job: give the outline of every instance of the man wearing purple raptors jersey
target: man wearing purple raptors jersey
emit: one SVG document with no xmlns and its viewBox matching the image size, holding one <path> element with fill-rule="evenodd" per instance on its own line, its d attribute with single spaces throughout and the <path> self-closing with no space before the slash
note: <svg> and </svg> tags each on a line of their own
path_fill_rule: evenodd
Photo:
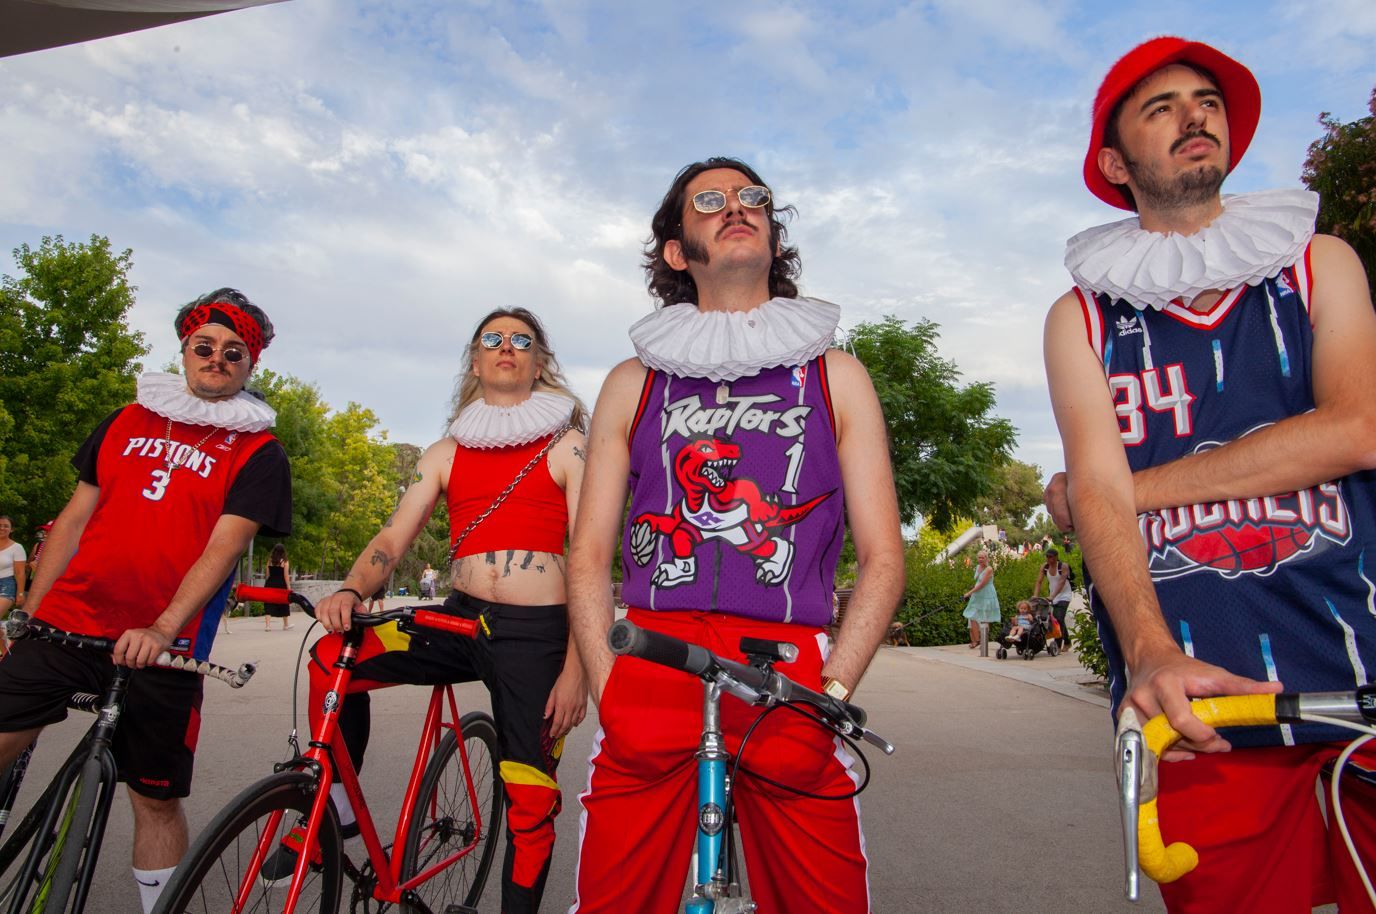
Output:
<svg viewBox="0 0 1376 914">
<path fill-rule="evenodd" d="M 1098 94 L 1084 176 L 1094 195 L 1139 217 L 1082 232 L 1069 241 L 1066 260 L 1077 286 L 1054 304 L 1047 321 L 1045 353 L 1053 404 L 1065 449 L 1067 475 L 1048 488 L 1048 504 L 1063 525 L 1073 519 L 1092 578 L 1089 593 L 1110 662 L 1115 713 L 1129 706 L 1143 719 L 1163 712 L 1200 756 L 1159 768 L 1161 825 L 1167 843 L 1183 839 L 1199 849 L 1199 868 L 1161 890 L 1172 912 L 1295 912 L 1337 900 L 1344 911 L 1371 907 L 1315 789 L 1323 767 L 1340 750 L 1341 731 L 1307 725 L 1234 730 L 1227 740 L 1189 714 L 1189 698 L 1224 694 L 1353 689 L 1376 669 L 1375 587 L 1364 549 L 1376 542 L 1376 324 L 1361 264 L 1345 242 L 1313 232 L 1318 198 L 1306 191 L 1286 190 L 1220 197 L 1221 183 L 1243 154 L 1260 118 L 1260 89 L 1248 69 L 1209 45 L 1161 37 L 1133 49 L 1111 69 Z M 1376 835 L 1370 795 L 1345 806 L 1367 851 Z"/>
<path fill-rule="evenodd" d="M 840 311 L 829 303 L 797 297 L 798 252 L 787 245 L 768 187 L 745 163 L 719 157 L 681 170 L 656 214 L 645 266 L 652 292 L 663 306 L 630 330 L 638 356 L 615 367 L 601 391 L 590 436 L 590 456 L 570 556 L 570 616 L 601 716 L 583 808 L 576 902 L 570 911 L 653 914 L 677 909 L 694 832 L 695 753 L 701 730 L 701 684 L 692 676 L 608 652 L 605 638 L 613 617 L 609 567 L 619 534 L 630 619 L 739 660 L 741 636 L 791 641 L 800 657 L 778 669 L 806 685 L 846 697 L 858 684 L 884 634 L 901 593 L 904 569 L 895 494 L 880 407 L 864 367 L 830 346 Z M 753 895 L 763 911 L 866 913 L 869 909 L 867 868 L 857 802 L 805 799 L 767 785 L 743 769 L 825 796 L 853 791 L 849 754 L 824 732 L 786 713 L 768 716 L 751 738 L 735 794 Z M 848 518 L 859 564 L 856 589 L 834 648 L 822 628 L 830 621 L 835 567 Z M 721 706 L 727 750 L 734 753 L 759 710 L 728 699 Z M 631 515 L 621 527 L 628 489 Z"/>
</svg>

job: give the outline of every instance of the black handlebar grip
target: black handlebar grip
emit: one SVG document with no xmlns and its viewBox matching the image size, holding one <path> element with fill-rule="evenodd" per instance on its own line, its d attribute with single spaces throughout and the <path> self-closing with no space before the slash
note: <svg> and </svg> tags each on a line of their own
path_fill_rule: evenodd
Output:
<svg viewBox="0 0 1376 914">
<path fill-rule="evenodd" d="M 700 647 L 660 633 L 641 628 L 623 618 L 614 623 L 608 633 L 608 645 L 614 654 L 633 656 L 668 667 L 700 676 L 714 666 L 711 653 Z"/>
</svg>

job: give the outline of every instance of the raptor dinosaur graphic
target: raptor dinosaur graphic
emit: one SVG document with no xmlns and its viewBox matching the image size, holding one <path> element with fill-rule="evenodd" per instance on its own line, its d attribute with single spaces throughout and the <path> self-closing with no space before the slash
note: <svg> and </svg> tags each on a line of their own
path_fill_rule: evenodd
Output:
<svg viewBox="0 0 1376 914">
<path fill-rule="evenodd" d="M 834 492 L 826 492 L 798 505 L 782 506 L 777 494 L 764 494 L 754 480 L 729 476 L 742 455 L 739 445 L 712 437 L 693 440 L 680 449 L 673 460 L 674 476 L 684 495 L 670 514 L 642 513 L 634 518 L 631 540 L 632 559 L 642 568 L 652 560 L 658 536 L 669 538 L 673 558 L 658 565 L 652 577 L 652 586 L 670 589 L 696 580 L 696 548 L 707 540 L 720 540 L 754 560 L 756 581 L 766 586 L 777 586 L 789 578 L 795 547 L 776 532 L 799 522 Z"/>
</svg>

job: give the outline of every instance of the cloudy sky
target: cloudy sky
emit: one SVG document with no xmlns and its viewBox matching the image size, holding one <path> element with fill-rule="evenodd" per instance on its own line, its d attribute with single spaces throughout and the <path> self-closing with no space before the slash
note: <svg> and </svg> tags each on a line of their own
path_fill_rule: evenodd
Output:
<svg viewBox="0 0 1376 914">
<path fill-rule="evenodd" d="M 335 408 L 354 400 L 375 409 L 391 439 L 424 444 L 440 435 L 460 349 L 480 314 L 497 305 L 525 305 L 545 317 L 574 389 L 591 402 L 608 367 L 631 353 L 625 328 L 651 307 L 637 262 L 650 215 L 678 167 L 713 153 L 750 160 L 798 215 L 790 229 L 804 256 L 803 292 L 842 303 L 845 326 L 890 314 L 940 323 L 943 351 L 969 379 L 994 382 L 1000 411 L 1020 428 L 1018 456 L 1050 472 L 1062 465 L 1043 380 L 1039 338 L 1044 310 L 1069 284 L 1061 262 L 1066 237 L 1122 215 L 1091 198 L 1079 179 L 1093 93 L 1109 64 L 1138 40 L 1168 32 L 1209 41 L 1251 65 L 1262 84 L 1265 111 L 1257 138 L 1226 190 L 1294 187 L 1320 112 L 1358 119 L 1376 82 L 1376 3 L 1366 0 L 1083 2 L 1044 0 L 633 3 L 295 0 L 291 2 L 0 61 L 0 249 L 59 233 L 73 241 L 104 233 L 117 249 L 133 248 L 138 301 L 132 320 L 154 346 L 148 365 L 164 365 L 176 350 L 168 324 L 177 304 L 219 285 L 237 285 L 271 313 L 280 334 L 262 364 L 316 383 Z"/>
</svg>

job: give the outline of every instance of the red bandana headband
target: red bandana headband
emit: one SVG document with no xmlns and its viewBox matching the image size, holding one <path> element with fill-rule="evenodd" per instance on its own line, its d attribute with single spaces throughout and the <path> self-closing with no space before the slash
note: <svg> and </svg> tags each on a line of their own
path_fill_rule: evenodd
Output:
<svg viewBox="0 0 1376 914">
<path fill-rule="evenodd" d="M 234 331 L 245 343 L 249 351 L 251 363 L 256 364 L 265 345 L 262 329 L 256 320 L 239 308 L 227 302 L 215 302 L 196 307 L 184 318 L 178 328 L 180 339 L 184 341 L 197 330 L 209 323 L 216 323 Z"/>
</svg>

